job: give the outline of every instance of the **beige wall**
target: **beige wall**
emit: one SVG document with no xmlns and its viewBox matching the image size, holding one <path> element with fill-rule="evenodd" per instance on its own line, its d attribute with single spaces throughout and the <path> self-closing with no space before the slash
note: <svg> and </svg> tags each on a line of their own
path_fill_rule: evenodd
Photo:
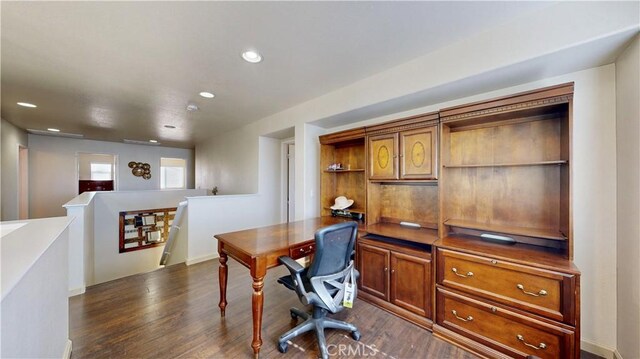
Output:
<svg viewBox="0 0 640 359">
<path fill-rule="evenodd" d="M 19 144 L 26 148 L 28 139 L 27 134 L 24 130 L 20 129 L 4 119 L 1 119 L 0 128 L 1 143 L 0 176 L 1 199 L 0 214 L 1 221 L 15 220 L 19 219 L 18 206 L 19 174 L 18 161 L 18 150 Z"/>
<path fill-rule="evenodd" d="M 194 157 L 193 150 L 158 146 L 147 146 L 103 141 L 83 140 L 29 134 L 30 192 L 30 212 L 31 218 L 38 218 L 65 215 L 65 209 L 61 206 L 78 195 L 78 170 L 77 153 L 95 153 L 115 155 L 117 159 L 116 178 L 116 188 L 121 191 L 129 191 L 152 190 L 160 189 L 160 157 L 185 158 L 187 162 L 187 188 L 194 188 Z M 150 164 L 152 177 L 148 180 L 133 176 L 127 165 L 129 161 L 141 162 Z"/>
<path fill-rule="evenodd" d="M 617 231 L 617 261 L 618 265 L 617 276 L 617 318 L 617 348 L 623 359 L 640 358 L 640 70 L 640 36 L 636 36 L 630 45 L 619 57 L 616 62 L 617 152 Z"/>
</svg>

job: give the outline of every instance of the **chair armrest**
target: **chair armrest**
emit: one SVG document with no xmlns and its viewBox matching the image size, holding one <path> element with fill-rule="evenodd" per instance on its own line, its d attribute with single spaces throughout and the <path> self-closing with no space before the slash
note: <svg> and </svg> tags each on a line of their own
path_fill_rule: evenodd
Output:
<svg viewBox="0 0 640 359">
<path fill-rule="evenodd" d="M 304 267 L 297 262 L 291 258 L 287 256 L 282 256 L 278 258 L 280 262 L 281 263 L 286 266 L 291 273 L 292 275 L 299 274 L 304 270 Z"/>
<path fill-rule="evenodd" d="M 296 287 L 296 292 L 301 299 L 301 301 L 303 297 L 307 302 L 309 301 L 307 292 L 302 281 L 301 274 L 305 268 L 297 262 L 291 258 L 287 256 L 282 256 L 278 258 L 280 263 L 282 263 L 288 269 Z M 304 300 L 303 303 L 308 304 L 304 302 Z"/>
</svg>

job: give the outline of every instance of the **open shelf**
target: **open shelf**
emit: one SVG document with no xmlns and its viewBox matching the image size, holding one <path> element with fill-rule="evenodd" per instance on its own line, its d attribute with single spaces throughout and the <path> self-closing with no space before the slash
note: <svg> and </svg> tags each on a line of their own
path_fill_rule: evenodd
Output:
<svg viewBox="0 0 640 359">
<path fill-rule="evenodd" d="M 392 238 L 400 239 L 402 240 L 430 245 L 434 243 L 438 238 L 438 231 L 434 229 L 424 228 L 414 228 L 392 223 L 378 223 L 374 224 L 366 225 L 366 233 Z"/>
<path fill-rule="evenodd" d="M 511 163 L 489 164 L 478 164 L 456 165 L 443 165 L 444 168 L 473 168 L 496 167 L 507 167 L 530 166 L 534 166 L 557 165 L 561 165 L 568 164 L 568 161 L 564 160 L 555 160 L 553 161 L 548 161 L 526 162 Z"/>
<path fill-rule="evenodd" d="M 363 172 L 366 170 L 362 169 L 345 169 L 343 170 L 325 170 L 322 172 L 329 173 L 342 173 L 359 172 Z"/>
<path fill-rule="evenodd" d="M 478 230 L 496 233 L 509 234 L 531 237 L 562 241 L 568 238 L 560 232 L 555 230 L 523 227 L 482 223 L 472 221 L 455 219 L 449 219 L 444 221 L 444 224 L 449 226 L 470 229 Z"/>
<path fill-rule="evenodd" d="M 366 214 L 366 212 L 364 209 L 356 208 L 348 208 L 343 211 L 348 211 L 354 213 Z M 332 209 L 329 207 L 324 207 L 325 210 L 331 211 Z"/>
</svg>

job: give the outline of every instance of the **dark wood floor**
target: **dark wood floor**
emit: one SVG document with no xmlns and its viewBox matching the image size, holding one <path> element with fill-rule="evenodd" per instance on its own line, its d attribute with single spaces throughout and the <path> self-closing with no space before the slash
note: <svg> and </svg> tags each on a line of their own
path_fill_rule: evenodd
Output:
<svg viewBox="0 0 640 359">
<path fill-rule="evenodd" d="M 85 294 L 70 298 L 70 336 L 73 343 L 72 358 L 252 358 L 251 282 L 248 270 L 233 260 L 229 260 L 228 308 L 226 318 L 222 319 L 217 305 L 219 298 L 217 261 L 210 261 L 190 266 L 178 265 L 89 287 Z M 373 356 L 383 358 L 475 358 L 475 356 L 432 336 L 429 332 L 362 301 L 356 301 L 353 309 L 339 313 L 333 317 L 356 324 L 362 334 L 360 342 L 354 342 L 346 332 L 327 330 L 327 343 L 336 345 L 332 348 L 333 357 Z M 276 346 L 277 337 L 295 325 L 288 313 L 289 306 L 302 307 L 294 293 L 275 282 L 278 277 L 285 274 L 284 268 L 277 268 L 269 271 L 265 281 L 265 296 L 261 358 L 273 358 L 288 359 L 317 357 L 318 352 L 314 336 L 310 332 L 295 339 L 286 354 L 278 353 Z M 336 355 L 341 346 L 346 354 L 350 350 L 353 355 Z"/>
<path fill-rule="evenodd" d="M 217 261 L 210 261 L 190 266 L 178 265 L 89 287 L 85 294 L 70 298 L 70 334 L 73 345 L 72 358 L 247 358 L 252 357 L 251 282 L 248 270 L 233 260 L 229 260 L 228 303 L 226 318 L 222 319 L 217 305 L 219 298 Z M 343 311 L 333 317 L 356 324 L 363 335 L 359 344 L 351 339 L 346 332 L 327 330 L 327 343 L 337 345 L 331 349 L 337 352 L 340 344 L 351 346 L 352 353 L 374 356 L 373 350 L 378 350 L 375 356 L 385 358 L 475 358 L 473 355 L 433 337 L 429 332 L 362 301 L 356 301 L 353 309 Z M 265 296 L 261 358 L 315 358 L 318 352 L 314 335 L 308 333 L 295 339 L 286 354 L 278 353 L 276 346 L 277 338 L 294 325 L 287 310 L 293 306 L 302 307 L 295 294 L 276 282 L 277 277 L 285 274 L 284 268 L 277 268 L 269 271 L 265 280 Z"/>
</svg>

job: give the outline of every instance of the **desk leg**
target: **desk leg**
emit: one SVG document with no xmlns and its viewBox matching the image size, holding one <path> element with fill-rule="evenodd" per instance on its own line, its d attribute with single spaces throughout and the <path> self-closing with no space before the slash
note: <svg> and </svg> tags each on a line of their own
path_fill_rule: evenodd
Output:
<svg viewBox="0 0 640 359">
<path fill-rule="evenodd" d="M 227 254 L 223 252 L 220 252 L 219 263 L 220 261 L 219 270 L 219 277 L 220 295 L 220 299 L 219 306 L 221 313 L 221 317 L 225 317 L 225 311 L 227 304 L 226 296 L 227 282 L 227 275 L 228 271 L 227 264 Z"/>
<path fill-rule="evenodd" d="M 254 353 L 254 357 L 257 358 L 259 357 L 259 352 L 262 345 L 261 333 L 261 329 L 263 310 L 263 306 L 264 296 L 263 298 L 264 275 L 260 276 L 253 276 L 253 289 L 254 291 L 252 297 L 253 326 L 253 337 L 252 346 Z"/>
</svg>

